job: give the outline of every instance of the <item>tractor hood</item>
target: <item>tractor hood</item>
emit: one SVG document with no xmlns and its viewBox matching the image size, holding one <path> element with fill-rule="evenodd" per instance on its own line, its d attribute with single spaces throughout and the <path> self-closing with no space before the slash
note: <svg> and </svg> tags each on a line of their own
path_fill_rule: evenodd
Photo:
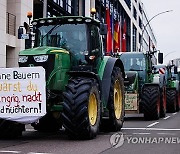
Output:
<svg viewBox="0 0 180 154">
<path fill-rule="evenodd" d="M 66 50 L 62 48 L 53 47 L 43 46 L 44 47 L 39 47 L 28 49 L 21 51 L 20 51 L 19 55 L 42 55 L 49 54 L 60 53 L 61 52 L 62 53 L 69 54 L 69 51 Z"/>
</svg>

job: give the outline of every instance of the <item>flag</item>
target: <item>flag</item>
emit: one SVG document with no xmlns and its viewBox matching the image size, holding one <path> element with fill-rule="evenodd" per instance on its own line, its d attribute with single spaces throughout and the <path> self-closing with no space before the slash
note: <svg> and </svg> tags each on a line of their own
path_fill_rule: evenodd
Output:
<svg viewBox="0 0 180 154">
<path fill-rule="evenodd" d="M 114 52 L 120 52 L 120 26 L 118 21 L 115 22 L 114 35 Z"/>
<path fill-rule="evenodd" d="M 106 10 L 106 17 L 107 29 L 107 33 L 106 48 L 106 54 L 109 55 L 110 55 L 110 54 L 112 51 L 112 40 L 111 25 L 110 12 L 108 8 Z"/>
<path fill-rule="evenodd" d="M 126 50 L 126 41 L 127 41 L 126 37 L 126 33 L 127 29 L 126 20 L 124 19 L 123 27 L 122 32 L 122 52 L 126 52 L 127 48 Z"/>
</svg>

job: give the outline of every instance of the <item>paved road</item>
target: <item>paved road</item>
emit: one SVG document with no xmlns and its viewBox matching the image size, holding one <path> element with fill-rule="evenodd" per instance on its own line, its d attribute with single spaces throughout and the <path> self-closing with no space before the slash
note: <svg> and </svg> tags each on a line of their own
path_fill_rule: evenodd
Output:
<svg viewBox="0 0 180 154">
<path fill-rule="evenodd" d="M 141 114 L 134 118 L 133 115 L 129 115 L 126 119 L 122 131 L 117 134 L 112 133 L 100 133 L 95 140 L 83 141 L 69 140 L 65 134 L 63 130 L 56 133 L 41 133 L 34 131 L 31 127 L 27 126 L 27 131 L 23 133 L 23 137 L 15 140 L 0 140 L 0 153 L 7 154 L 15 153 L 26 154 L 51 154 L 61 154 L 59 153 L 68 154 L 86 154 L 98 154 L 96 153 L 110 154 L 114 153 L 121 154 L 127 153 L 129 154 L 133 153 L 134 154 L 159 153 L 157 154 L 164 153 L 162 154 L 180 153 L 180 112 L 173 114 L 167 114 L 166 118 L 155 121 L 144 121 Z M 112 143 L 114 146 L 113 148 Z"/>
</svg>

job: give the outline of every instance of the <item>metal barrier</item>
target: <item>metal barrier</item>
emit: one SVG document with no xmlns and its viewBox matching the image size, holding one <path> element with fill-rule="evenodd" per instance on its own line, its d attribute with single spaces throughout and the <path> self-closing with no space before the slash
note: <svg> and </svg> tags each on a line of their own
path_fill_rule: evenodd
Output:
<svg viewBox="0 0 180 154">
<path fill-rule="evenodd" d="M 6 12 L 6 33 L 11 34 L 9 35 L 14 35 L 15 37 L 16 33 L 16 16 L 10 13 Z"/>
</svg>

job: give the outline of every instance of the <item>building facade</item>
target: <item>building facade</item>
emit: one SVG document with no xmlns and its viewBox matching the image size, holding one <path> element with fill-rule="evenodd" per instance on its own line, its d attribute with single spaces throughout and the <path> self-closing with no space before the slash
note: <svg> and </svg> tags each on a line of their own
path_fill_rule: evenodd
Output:
<svg viewBox="0 0 180 154">
<path fill-rule="evenodd" d="M 28 11 L 32 11 L 33 7 L 33 1 L 31 0 L 1 0 L 0 3 L 0 24 L 1 22 L 0 29 L 0 37 L 1 35 L 0 44 L 0 58 L 1 64 L 0 62 L 0 67 L 13 67 L 17 66 L 18 58 L 18 52 L 21 50 L 23 50 L 25 45 L 24 40 L 18 40 L 17 37 L 17 33 L 18 27 L 24 23 L 25 21 L 28 22 L 26 15 Z"/>
<path fill-rule="evenodd" d="M 156 39 L 153 32 L 151 25 L 148 23 L 148 19 L 143 5 L 140 0 L 78 0 L 0 0 L 0 12 L 1 10 L 0 19 L 2 24 L 0 26 L 0 33 L 2 38 L 0 40 L 0 58 L 1 60 L 0 67 L 13 67 L 17 66 L 18 58 L 18 52 L 24 49 L 25 45 L 25 40 L 17 40 L 17 31 L 19 26 L 28 21 L 28 19 L 26 15 L 28 11 L 33 11 L 33 19 L 41 18 L 46 16 L 55 17 L 53 16 L 72 15 L 87 16 L 91 16 L 91 9 L 95 7 L 96 11 L 95 18 L 99 19 L 102 22 L 107 23 L 107 9 L 109 12 L 112 37 L 113 39 L 114 35 L 114 26 L 118 21 L 120 28 L 120 38 L 121 38 L 119 51 L 128 52 L 136 52 L 154 50 L 156 47 Z"/>
</svg>

